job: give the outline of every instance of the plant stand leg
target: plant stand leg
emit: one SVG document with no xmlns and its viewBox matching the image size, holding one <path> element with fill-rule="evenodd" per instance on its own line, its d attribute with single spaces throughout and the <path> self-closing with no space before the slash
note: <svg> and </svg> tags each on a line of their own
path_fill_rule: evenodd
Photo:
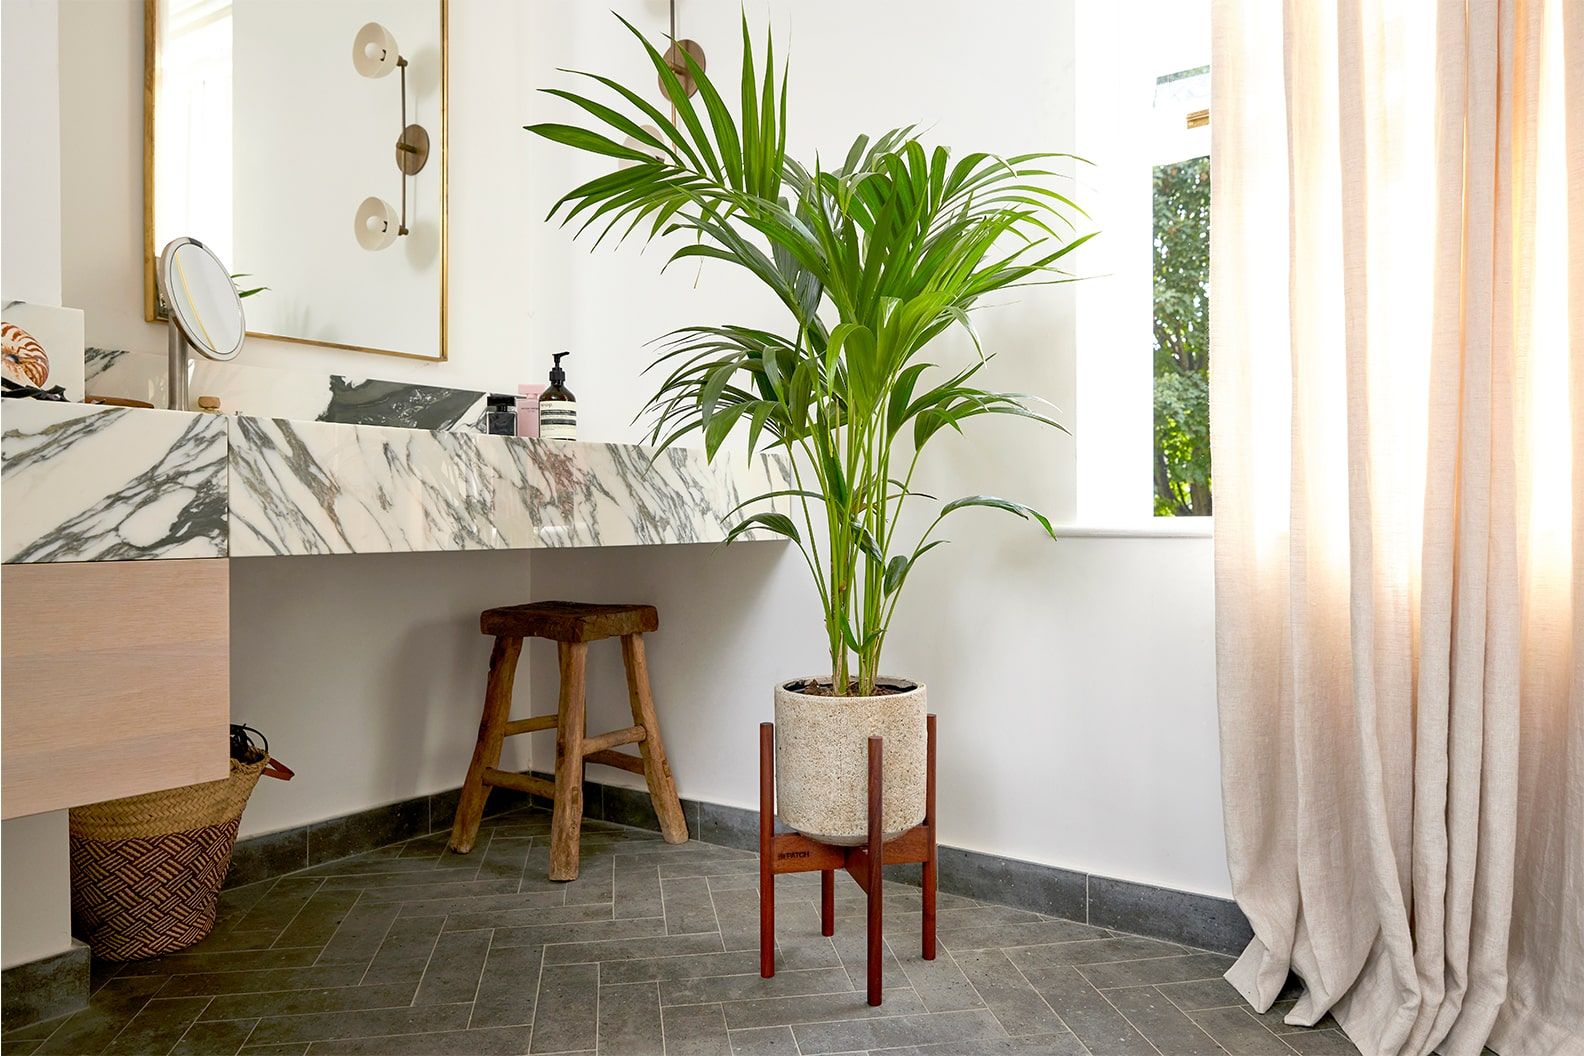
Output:
<svg viewBox="0 0 1584 1056">
<path fill-rule="evenodd" d="M 923 955 L 928 961 L 936 958 L 937 860 L 936 832 L 935 715 L 927 718 L 926 803 L 924 820 L 886 844 L 884 828 L 884 782 L 883 737 L 868 737 L 867 812 L 865 841 L 857 846 L 827 844 L 798 832 L 775 833 L 775 793 L 774 724 L 760 724 L 760 826 L 759 830 L 760 904 L 760 965 L 763 978 L 773 978 L 775 967 L 775 873 L 821 873 L 821 932 L 828 937 L 835 932 L 834 871 L 844 868 L 866 894 L 867 916 L 867 957 L 866 998 L 869 1006 L 880 1007 L 883 999 L 884 939 L 884 865 L 919 864 L 923 866 L 922 925 Z"/>
<path fill-rule="evenodd" d="M 882 1004 L 883 941 L 883 866 L 884 862 L 883 819 L 883 737 L 873 736 L 868 739 L 868 817 L 867 870 L 867 975 L 868 1005 L 877 1007 Z"/>
<path fill-rule="evenodd" d="M 936 716 L 930 713 L 927 717 L 927 752 L 925 826 L 927 838 L 927 846 L 922 867 L 922 957 L 926 960 L 934 960 L 936 955 L 937 853 L 936 828 Z"/>
<path fill-rule="evenodd" d="M 763 978 L 773 978 L 775 967 L 775 890 L 772 847 L 774 832 L 774 724 L 766 722 L 760 726 L 760 773 L 759 864 L 760 892 L 760 971 Z"/>
</svg>

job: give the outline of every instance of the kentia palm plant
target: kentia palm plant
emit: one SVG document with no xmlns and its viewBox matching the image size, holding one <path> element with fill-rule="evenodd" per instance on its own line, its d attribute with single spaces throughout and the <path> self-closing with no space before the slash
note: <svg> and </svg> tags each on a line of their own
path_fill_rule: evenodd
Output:
<svg viewBox="0 0 1584 1056">
<path fill-rule="evenodd" d="M 1032 283 L 1068 281 L 1055 264 L 1090 236 L 1072 237 L 1078 206 L 1052 187 L 1062 153 L 1000 157 L 978 151 L 954 160 L 944 147 L 926 148 L 909 127 L 855 140 L 839 167 L 806 166 L 786 155 L 788 96 L 785 68 L 778 81 L 772 41 L 759 68 L 744 18 L 740 100 L 735 113 L 701 66 L 682 50 L 696 100 L 657 48 L 627 21 L 659 76 L 675 118 L 611 77 L 581 73 L 610 92 L 610 105 L 571 91 L 546 89 L 591 116 L 594 128 L 547 122 L 527 127 L 545 139 L 613 160 L 614 169 L 566 193 L 550 214 L 601 240 L 684 235 L 667 263 L 696 257 L 724 262 L 753 274 L 787 310 L 786 327 L 776 330 L 727 323 L 685 327 L 661 340 L 654 364 L 665 376 L 649 405 L 653 441 L 663 447 L 698 432 L 711 459 L 733 432 L 745 432 L 748 450 L 783 449 L 789 456 L 797 486 L 745 502 L 727 538 L 758 528 L 781 534 L 800 548 L 820 597 L 830 652 L 830 683 L 800 688 L 852 700 L 886 692 L 879 675 L 882 651 L 902 590 L 919 559 L 944 541 L 935 534 L 945 518 L 967 507 L 994 507 L 1034 521 L 1054 536 L 1044 515 L 1008 499 L 976 495 L 942 503 L 919 535 L 899 536 L 905 507 L 934 500 L 912 489 L 921 455 L 935 436 L 983 415 L 1012 415 L 1061 429 L 1036 398 L 973 384 L 991 357 L 982 348 L 969 316 L 986 295 Z M 961 367 L 936 365 L 924 357 L 933 340 L 954 326 L 968 333 L 976 353 Z M 795 516 L 762 506 L 786 498 Z M 922 692 L 917 737 L 922 744 Z"/>
</svg>

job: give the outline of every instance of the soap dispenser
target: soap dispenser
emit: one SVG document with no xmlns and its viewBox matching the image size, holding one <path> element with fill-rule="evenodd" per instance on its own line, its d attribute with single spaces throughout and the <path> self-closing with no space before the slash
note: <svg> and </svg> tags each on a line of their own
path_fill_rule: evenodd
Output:
<svg viewBox="0 0 1584 1056">
<path fill-rule="evenodd" d="M 565 387 L 566 373 L 561 366 L 561 360 L 570 353 L 564 351 L 553 355 L 554 365 L 549 374 L 550 386 L 539 395 L 539 435 L 542 439 L 572 441 L 577 440 L 577 411 L 575 397 L 571 391 Z"/>
</svg>

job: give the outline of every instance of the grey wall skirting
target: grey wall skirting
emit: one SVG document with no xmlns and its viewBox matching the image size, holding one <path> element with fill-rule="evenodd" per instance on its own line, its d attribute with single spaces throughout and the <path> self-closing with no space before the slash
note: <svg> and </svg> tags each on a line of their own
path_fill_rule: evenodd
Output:
<svg viewBox="0 0 1584 1056">
<path fill-rule="evenodd" d="M 1232 900 L 1080 872 L 943 845 L 938 850 L 938 885 L 942 891 L 1224 953 L 1239 954 L 1254 936 L 1248 921 Z M 704 841 L 751 850 L 758 848 L 758 811 L 698 801 L 682 800 L 691 831 Z M 642 828 L 658 828 L 647 793 L 605 784 L 597 794 L 589 783 L 584 799 L 591 812 L 597 802 L 603 819 Z M 898 866 L 888 870 L 888 876 L 911 884 L 921 882 L 917 866 Z"/>
<path fill-rule="evenodd" d="M 1232 900 L 1095 875 L 943 845 L 939 850 L 939 887 L 944 891 L 1224 953 L 1240 953 L 1252 937 L 1252 929 Z M 292 829 L 239 841 L 226 886 L 237 886 L 451 827 L 459 791 L 450 790 Z M 758 812 L 696 800 L 681 800 L 691 834 L 707 842 L 749 850 L 757 848 Z M 647 792 L 589 781 L 585 785 L 585 816 L 654 831 L 659 827 Z M 547 800 L 496 788 L 488 799 L 491 814 L 528 804 L 550 806 Z M 898 866 L 887 872 L 893 879 L 918 884 L 917 866 Z"/>
<path fill-rule="evenodd" d="M 71 948 L 58 954 L 7 968 L 0 975 L 0 1020 L 7 1031 L 78 1010 L 87 1004 L 90 991 L 90 950 L 85 944 L 74 941 Z"/>
<path fill-rule="evenodd" d="M 241 886 L 450 828 L 461 790 L 457 789 L 421 796 L 298 827 L 238 840 L 225 883 L 226 888 Z M 493 789 L 488 801 L 488 813 L 493 815 L 528 805 L 529 796 L 503 788 Z"/>
</svg>

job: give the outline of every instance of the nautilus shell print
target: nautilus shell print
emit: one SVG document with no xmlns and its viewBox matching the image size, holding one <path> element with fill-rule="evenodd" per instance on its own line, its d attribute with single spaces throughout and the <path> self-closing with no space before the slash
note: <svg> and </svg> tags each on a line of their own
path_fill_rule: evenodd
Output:
<svg viewBox="0 0 1584 1056">
<path fill-rule="evenodd" d="M 3 360 L 3 374 L 16 382 L 42 388 L 49 378 L 50 368 L 48 355 L 40 343 L 28 332 L 15 324 L 7 322 L 0 325 L 0 344 L 4 344 L 0 356 Z"/>
</svg>

